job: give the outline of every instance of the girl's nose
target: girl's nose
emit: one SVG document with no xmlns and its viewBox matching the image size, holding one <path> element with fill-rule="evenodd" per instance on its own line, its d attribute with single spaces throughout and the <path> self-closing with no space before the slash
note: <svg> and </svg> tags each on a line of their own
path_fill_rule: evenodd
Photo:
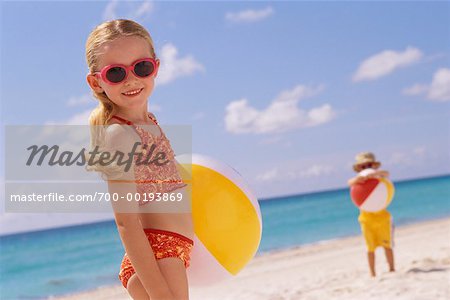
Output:
<svg viewBox="0 0 450 300">
<path fill-rule="evenodd" d="M 136 83 L 138 80 L 139 82 L 139 77 L 136 76 L 133 72 L 129 71 L 127 78 L 125 80 L 124 84 L 127 85 L 132 85 Z"/>
</svg>

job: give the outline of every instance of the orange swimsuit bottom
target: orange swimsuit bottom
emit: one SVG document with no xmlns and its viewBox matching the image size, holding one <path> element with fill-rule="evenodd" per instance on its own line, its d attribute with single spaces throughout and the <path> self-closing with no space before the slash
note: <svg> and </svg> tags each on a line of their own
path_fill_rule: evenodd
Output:
<svg viewBox="0 0 450 300">
<path fill-rule="evenodd" d="M 190 239 L 178 233 L 158 229 L 146 228 L 144 231 L 147 237 L 153 251 L 156 259 L 161 259 L 171 257 L 179 258 L 184 262 L 185 268 L 188 268 L 190 264 L 190 255 L 193 245 L 193 241 Z M 118 276 L 124 287 L 127 288 L 128 281 L 135 271 L 126 253 L 125 253 L 121 264 L 120 271 Z"/>
</svg>

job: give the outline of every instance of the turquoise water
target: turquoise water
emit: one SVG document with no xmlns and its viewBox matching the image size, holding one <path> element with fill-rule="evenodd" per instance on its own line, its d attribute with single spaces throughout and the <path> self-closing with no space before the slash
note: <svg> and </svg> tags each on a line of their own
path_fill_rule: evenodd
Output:
<svg viewBox="0 0 450 300">
<path fill-rule="evenodd" d="M 0 276 L 1 282 L 0 299 L 42 299 L 52 295 L 58 295 L 96 288 L 103 285 L 119 284 L 117 277 L 123 249 L 113 220 L 99 223 L 5 236 L 0 237 Z M 259 253 L 276 249 L 281 249 L 360 233 L 357 220 L 358 212 L 349 199 L 348 189 L 268 199 L 260 202 L 263 219 L 263 234 Z M 396 225 L 446 217 L 450 217 L 450 176 L 432 178 L 400 182 L 395 183 L 396 189 L 395 199 L 389 207 Z"/>
</svg>

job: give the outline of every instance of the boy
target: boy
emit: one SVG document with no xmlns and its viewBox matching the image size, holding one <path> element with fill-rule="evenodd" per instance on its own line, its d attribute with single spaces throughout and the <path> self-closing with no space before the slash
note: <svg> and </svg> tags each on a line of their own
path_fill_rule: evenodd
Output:
<svg viewBox="0 0 450 300">
<path fill-rule="evenodd" d="M 382 246 L 385 250 L 386 257 L 389 267 L 389 271 L 394 273 L 394 256 L 392 248 L 393 242 L 392 232 L 393 228 L 392 215 L 385 209 L 378 212 L 367 212 L 361 210 L 358 220 L 360 223 L 362 233 L 365 239 L 368 251 L 368 260 L 370 271 L 372 277 L 376 277 L 375 268 L 375 250 L 378 246 Z M 358 175 L 348 180 L 349 186 L 360 183 L 362 183 L 371 178 L 388 177 L 389 173 L 383 170 L 378 170 L 381 164 L 380 162 L 376 161 L 374 153 L 369 152 L 362 152 L 357 155 L 355 164 L 353 166 L 354 171 L 358 172 Z M 374 171 L 366 175 L 362 175 L 360 172 L 366 169 L 373 169 Z"/>
</svg>

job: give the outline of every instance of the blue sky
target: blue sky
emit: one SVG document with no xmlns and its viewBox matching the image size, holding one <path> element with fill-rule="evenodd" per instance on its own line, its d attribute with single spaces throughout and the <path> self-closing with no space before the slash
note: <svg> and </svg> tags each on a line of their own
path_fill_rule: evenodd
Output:
<svg viewBox="0 0 450 300">
<path fill-rule="evenodd" d="M 50 2 L 2 2 L 1 71 L 2 124 L 87 124 L 88 113 L 96 106 L 85 81 L 87 70 L 84 54 L 85 41 L 90 31 L 104 20 L 114 18 L 132 18 L 146 27 L 152 35 L 162 66 L 155 91 L 149 100 L 150 107 L 162 124 L 192 124 L 193 138 L 193 152 L 208 155 L 230 164 L 244 176 L 259 197 L 263 198 L 343 187 L 352 173 L 351 166 L 356 152 L 372 150 L 395 180 L 450 173 L 449 145 L 450 137 L 450 6 L 449 2 L 251 2 L 84 2 Z M 0 219 L 0 225 L 20 216 L 4 214 Z M 96 216 L 76 216 L 79 223 Z M 49 225 L 35 216 L 39 227 Z M 71 218 L 61 217 L 61 222 Z"/>
</svg>

